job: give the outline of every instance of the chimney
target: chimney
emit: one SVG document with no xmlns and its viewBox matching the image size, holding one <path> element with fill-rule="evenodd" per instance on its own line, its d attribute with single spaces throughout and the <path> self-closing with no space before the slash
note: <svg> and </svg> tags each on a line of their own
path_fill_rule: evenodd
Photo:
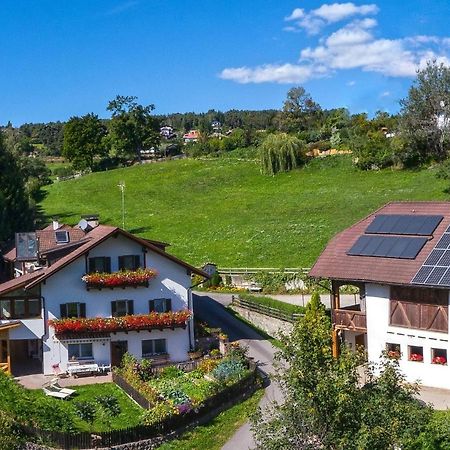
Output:
<svg viewBox="0 0 450 450">
<path fill-rule="evenodd" d="M 58 230 L 60 226 L 58 218 L 53 218 L 52 221 L 53 230 Z"/>
</svg>

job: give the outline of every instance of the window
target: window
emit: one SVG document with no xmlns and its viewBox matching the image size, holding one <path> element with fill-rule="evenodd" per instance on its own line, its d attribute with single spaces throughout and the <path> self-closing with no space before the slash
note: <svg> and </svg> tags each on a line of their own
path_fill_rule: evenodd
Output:
<svg viewBox="0 0 450 450">
<path fill-rule="evenodd" d="M 409 346 L 408 349 L 408 357 L 409 361 L 422 362 L 423 362 L 423 347 L 415 346 Z"/>
<path fill-rule="evenodd" d="M 111 271 L 111 258 L 109 257 L 91 257 L 93 258 L 89 258 L 89 273 L 96 273 L 94 272 L 105 273 L 103 272 L 110 273 Z"/>
<path fill-rule="evenodd" d="M 76 344 L 68 344 L 68 354 L 69 360 L 74 359 L 93 359 L 92 343 L 78 343 Z"/>
<path fill-rule="evenodd" d="M 154 312 L 163 313 L 171 311 L 171 299 L 161 298 L 157 299 L 151 300 L 149 302 L 149 310 L 150 312 Z"/>
<path fill-rule="evenodd" d="M 61 244 L 68 243 L 69 241 L 69 234 L 67 230 L 57 230 L 59 231 L 55 231 L 55 236 L 56 242 L 57 244 Z"/>
<path fill-rule="evenodd" d="M 4 299 L 0 301 L 0 319 L 6 320 L 9 319 L 25 319 L 30 318 L 41 317 L 41 306 L 40 299 Z"/>
<path fill-rule="evenodd" d="M 71 303 L 61 304 L 60 307 L 60 314 L 61 318 L 85 318 L 86 316 L 86 304 L 84 303 L 72 302 Z"/>
<path fill-rule="evenodd" d="M 111 302 L 112 308 L 112 313 L 111 313 L 113 317 L 120 317 L 128 315 L 132 315 L 134 310 L 133 305 L 133 300 L 116 300 L 118 301 L 113 301 Z"/>
<path fill-rule="evenodd" d="M 148 357 L 154 355 L 164 354 L 167 353 L 166 340 L 167 339 L 154 339 L 150 340 L 143 340 L 142 343 L 142 357 Z"/>
<path fill-rule="evenodd" d="M 443 365 L 447 365 L 447 350 L 445 349 L 432 348 L 432 364 Z"/>
<path fill-rule="evenodd" d="M 126 255 L 122 256 L 119 256 L 119 270 L 135 270 L 139 268 L 140 266 L 140 256 L 138 255 Z"/>
<path fill-rule="evenodd" d="M 400 344 L 392 343 L 386 343 L 386 350 L 388 358 L 395 359 L 400 359 L 401 357 L 401 348 Z"/>
</svg>

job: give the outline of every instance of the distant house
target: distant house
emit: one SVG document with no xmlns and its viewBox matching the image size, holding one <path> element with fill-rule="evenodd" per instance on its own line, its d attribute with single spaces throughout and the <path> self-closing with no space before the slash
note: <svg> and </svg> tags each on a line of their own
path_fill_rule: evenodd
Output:
<svg viewBox="0 0 450 450">
<path fill-rule="evenodd" d="M 207 278 L 207 274 L 166 252 L 166 243 L 139 238 L 117 227 L 101 225 L 92 217 L 81 220 L 76 228 L 54 222 L 51 226 L 33 233 L 17 233 L 15 247 L 5 255 L 5 260 L 16 277 L 0 284 L 0 368 L 14 374 L 22 372 L 24 368 L 46 374 L 66 370 L 70 364 L 92 361 L 101 366 L 118 365 L 124 353 L 128 352 L 141 359 L 182 361 L 187 359 L 187 353 L 194 345 L 191 281 L 191 273 Z"/>
<path fill-rule="evenodd" d="M 189 132 L 183 135 L 183 139 L 185 143 L 189 143 L 196 142 L 198 141 L 200 137 L 200 134 L 199 130 L 190 130 Z"/>
<path fill-rule="evenodd" d="M 409 381 L 419 380 L 425 385 L 450 389 L 450 368 L 448 364 L 450 334 L 448 320 L 450 281 L 450 202 L 406 202 L 388 204 L 337 235 L 331 240 L 310 271 L 310 277 L 331 279 L 334 352 L 338 352 L 338 342 L 343 339 L 352 346 L 361 345 L 366 347 L 370 361 L 378 361 L 384 350 L 389 356 L 399 360 L 400 367 Z M 359 288 L 359 304 L 346 306 L 341 305 L 340 288 L 344 285 L 353 285 Z"/>
</svg>

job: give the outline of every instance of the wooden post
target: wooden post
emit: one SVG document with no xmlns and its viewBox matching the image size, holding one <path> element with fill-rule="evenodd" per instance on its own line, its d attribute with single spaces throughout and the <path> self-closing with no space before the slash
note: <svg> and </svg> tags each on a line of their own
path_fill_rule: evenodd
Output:
<svg viewBox="0 0 450 450">
<path fill-rule="evenodd" d="M 338 331 L 337 329 L 333 328 L 332 335 L 332 354 L 334 358 L 337 358 L 339 356 L 340 352 L 340 344 L 339 340 Z"/>
<path fill-rule="evenodd" d="M 11 369 L 10 352 L 10 346 L 9 331 L 7 334 L 7 372 L 10 376 L 11 374 Z"/>
</svg>

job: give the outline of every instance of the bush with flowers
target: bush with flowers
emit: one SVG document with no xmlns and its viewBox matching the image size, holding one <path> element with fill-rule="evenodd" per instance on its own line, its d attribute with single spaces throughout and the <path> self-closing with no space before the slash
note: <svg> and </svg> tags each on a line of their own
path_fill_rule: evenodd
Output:
<svg viewBox="0 0 450 450">
<path fill-rule="evenodd" d="M 144 269 L 141 268 L 136 270 L 126 270 L 109 273 L 101 273 L 97 272 L 84 275 L 82 279 L 90 288 L 115 287 L 138 286 L 145 285 L 158 274 L 156 270 L 148 268 Z"/>
<path fill-rule="evenodd" d="M 191 316 L 191 312 L 188 309 L 179 311 L 162 313 L 152 312 L 148 314 L 131 315 L 120 317 L 105 318 L 101 317 L 93 318 L 69 318 L 49 320 L 48 324 L 54 328 L 56 334 L 94 332 L 106 332 L 131 331 L 170 328 L 185 327 L 187 322 Z"/>
</svg>

